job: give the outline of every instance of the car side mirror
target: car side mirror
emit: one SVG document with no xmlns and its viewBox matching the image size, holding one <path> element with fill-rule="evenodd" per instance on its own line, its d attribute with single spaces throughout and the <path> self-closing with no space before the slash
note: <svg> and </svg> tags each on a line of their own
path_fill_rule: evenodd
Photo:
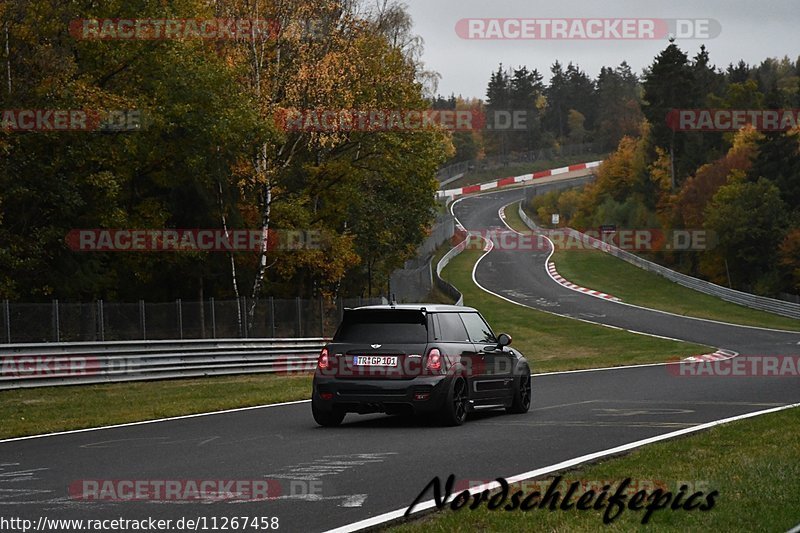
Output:
<svg viewBox="0 0 800 533">
<path fill-rule="evenodd" d="M 512 341 L 512 337 L 509 335 L 505 333 L 501 333 L 497 338 L 498 344 L 500 347 L 504 347 L 510 345 Z"/>
</svg>

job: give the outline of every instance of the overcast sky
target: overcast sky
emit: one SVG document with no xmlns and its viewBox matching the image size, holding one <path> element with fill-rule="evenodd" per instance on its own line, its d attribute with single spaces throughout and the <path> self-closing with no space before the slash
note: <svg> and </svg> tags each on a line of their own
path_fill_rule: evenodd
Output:
<svg viewBox="0 0 800 533">
<path fill-rule="evenodd" d="M 568 0 L 404 0 L 414 20 L 415 30 L 425 41 L 424 59 L 427 68 L 440 73 L 439 94 L 484 98 L 489 75 L 501 63 L 510 66 L 526 65 L 530 68 L 536 68 L 549 80 L 549 67 L 557 58 L 564 64 L 573 61 L 594 78 L 602 66 L 615 66 L 625 59 L 637 73 L 652 63 L 654 57 L 668 44 L 666 39 L 626 41 L 616 40 L 587 41 L 569 40 L 469 40 L 460 38 L 455 31 L 456 21 L 467 18 L 628 18 L 713 19 L 719 22 L 722 32 L 715 38 L 702 40 L 678 39 L 677 44 L 692 57 L 702 43 L 706 45 L 713 63 L 722 68 L 741 59 L 751 64 L 758 63 L 765 58 L 789 56 L 794 62 L 800 54 L 800 0 L 765 0 L 761 2 L 738 0 L 670 0 L 666 1 L 628 0 L 580 1 Z"/>
</svg>

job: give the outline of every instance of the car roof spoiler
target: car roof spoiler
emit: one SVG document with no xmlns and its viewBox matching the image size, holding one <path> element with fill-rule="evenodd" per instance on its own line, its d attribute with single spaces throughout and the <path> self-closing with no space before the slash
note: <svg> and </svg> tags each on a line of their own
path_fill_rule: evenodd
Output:
<svg viewBox="0 0 800 533">
<path fill-rule="evenodd" d="M 344 307 L 343 310 L 344 312 L 351 311 L 390 311 L 394 310 L 407 311 L 414 311 L 418 310 L 424 314 L 428 313 L 427 309 L 424 305 L 418 309 L 414 308 L 404 308 L 398 309 L 393 306 L 389 308 L 358 308 Z"/>
</svg>

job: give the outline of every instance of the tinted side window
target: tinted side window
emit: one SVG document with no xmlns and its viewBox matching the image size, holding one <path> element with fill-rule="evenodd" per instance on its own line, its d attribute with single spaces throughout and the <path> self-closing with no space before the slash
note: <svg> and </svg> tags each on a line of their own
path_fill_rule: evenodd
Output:
<svg viewBox="0 0 800 533">
<path fill-rule="evenodd" d="M 497 342 L 490 328 L 480 316 L 476 313 L 460 313 L 461 316 L 471 339 L 473 342 L 480 343 L 486 342 L 490 343 Z"/>
<path fill-rule="evenodd" d="M 470 342 L 466 328 L 459 317 L 458 313 L 437 313 L 439 328 L 437 335 L 438 339 L 445 342 Z"/>
</svg>

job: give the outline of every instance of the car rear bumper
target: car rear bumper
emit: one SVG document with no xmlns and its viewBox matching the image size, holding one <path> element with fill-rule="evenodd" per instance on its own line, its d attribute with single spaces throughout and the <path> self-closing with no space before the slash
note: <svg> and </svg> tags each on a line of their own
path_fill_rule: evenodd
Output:
<svg viewBox="0 0 800 533">
<path fill-rule="evenodd" d="M 318 409 L 336 409 L 346 412 L 364 413 L 381 412 L 396 412 L 429 413 L 441 408 L 447 394 L 449 381 L 448 376 L 420 376 L 409 380 L 393 379 L 341 379 L 316 375 L 314 379 L 312 399 Z"/>
</svg>

